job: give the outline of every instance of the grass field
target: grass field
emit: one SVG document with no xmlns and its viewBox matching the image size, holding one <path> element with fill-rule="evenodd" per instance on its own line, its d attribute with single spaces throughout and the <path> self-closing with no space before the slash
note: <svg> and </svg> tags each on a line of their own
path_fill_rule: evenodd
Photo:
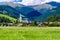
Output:
<svg viewBox="0 0 60 40">
<path fill-rule="evenodd" d="M 0 27 L 0 40 L 60 40 L 60 27 Z"/>
</svg>

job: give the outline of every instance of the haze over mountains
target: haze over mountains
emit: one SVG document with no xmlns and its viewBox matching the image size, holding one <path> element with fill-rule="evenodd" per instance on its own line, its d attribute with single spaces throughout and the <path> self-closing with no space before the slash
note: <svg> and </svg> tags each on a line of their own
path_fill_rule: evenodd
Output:
<svg viewBox="0 0 60 40">
<path fill-rule="evenodd" d="M 15 18 L 19 18 L 20 17 L 20 13 L 21 14 L 27 17 L 29 20 L 34 21 L 34 20 L 39 21 L 46 21 L 47 17 L 52 16 L 56 16 L 54 15 L 60 14 L 60 3 L 52 1 L 53 2 L 43 3 L 45 4 L 34 5 L 30 6 L 32 5 L 28 6 L 26 6 L 19 3 L 9 2 L 0 2 L 0 13 L 2 11 L 7 13 L 4 13 Z"/>
</svg>

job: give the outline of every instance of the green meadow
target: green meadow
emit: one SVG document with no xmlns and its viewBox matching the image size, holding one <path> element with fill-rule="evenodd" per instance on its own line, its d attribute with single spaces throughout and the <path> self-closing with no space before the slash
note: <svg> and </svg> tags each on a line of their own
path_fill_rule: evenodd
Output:
<svg viewBox="0 0 60 40">
<path fill-rule="evenodd" d="M 0 27 L 0 40 L 60 40 L 60 27 Z"/>
</svg>

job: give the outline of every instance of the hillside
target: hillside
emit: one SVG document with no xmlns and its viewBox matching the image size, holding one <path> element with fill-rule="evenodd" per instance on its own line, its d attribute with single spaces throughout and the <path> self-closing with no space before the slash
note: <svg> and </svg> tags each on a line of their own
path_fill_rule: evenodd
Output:
<svg viewBox="0 0 60 40">
<path fill-rule="evenodd" d="M 60 3 L 56 2 L 52 2 L 54 1 L 48 3 L 37 5 L 27 6 L 17 3 L 9 2 L 1 4 L 0 5 L 0 13 L 6 14 L 15 18 L 19 18 L 20 17 L 20 13 L 21 14 L 28 18 L 28 20 L 32 21 L 36 21 L 34 20 L 39 21 L 46 21 L 47 17 L 52 16 L 56 16 L 54 15 L 60 14 L 60 6 L 59 8 L 60 4 Z M 55 4 L 56 4 L 56 5 L 55 6 Z"/>
</svg>

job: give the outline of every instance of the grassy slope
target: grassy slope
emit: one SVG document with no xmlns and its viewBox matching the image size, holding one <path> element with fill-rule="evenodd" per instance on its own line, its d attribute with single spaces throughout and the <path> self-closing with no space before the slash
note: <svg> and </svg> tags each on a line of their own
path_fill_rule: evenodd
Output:
<svg viewBox="0 0 60 40">
<path fill-rule="evenodd" d="M 0 27 L 0 40 L 59 40 L 60 38 L 60 28 L 55 27 L 49 28 L 51 27 L 39 27 L 41 28 L 37 27 Z"/>
</svg>

